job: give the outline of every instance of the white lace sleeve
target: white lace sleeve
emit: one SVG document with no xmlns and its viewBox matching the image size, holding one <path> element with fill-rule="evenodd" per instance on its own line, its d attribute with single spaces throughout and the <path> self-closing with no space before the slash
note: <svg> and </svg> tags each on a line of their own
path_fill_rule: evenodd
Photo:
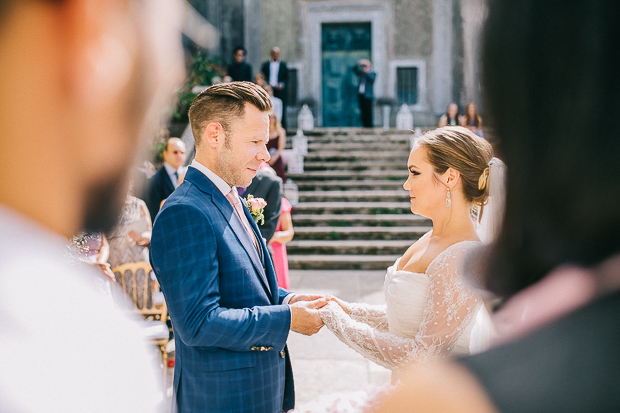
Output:
<svg viewBox="0 0 620 413">
<path fill-rule="evenodd" d="M 406 338 L 387 332 L 383 332 L 355 320 L 344 312 L 340 306 L 333 302 L 319 310 L 319 314 L 327 327 L 343 342 L 370 360 L 391 370 L 410 362 L 422 362 L 432 358 L 445 356 L 452 350 L 475 313 L 479 301 L 467 288 L 459 273 L 458 267 L 465 249 L 454 246 L 447 249 L 429 266 L 427 273 L 430 279 L 429 291 L 419 331 L 414 338 Z"/>
<path fill-rule="evenodd" d="M 366 324 L 381 331 L 387 332 L 389 327 L 385 305 L 372 305 L 361 303 L 349 303 L 348 306 L 350 311 L 350 315 L 352 319 Z"/>
</svg>

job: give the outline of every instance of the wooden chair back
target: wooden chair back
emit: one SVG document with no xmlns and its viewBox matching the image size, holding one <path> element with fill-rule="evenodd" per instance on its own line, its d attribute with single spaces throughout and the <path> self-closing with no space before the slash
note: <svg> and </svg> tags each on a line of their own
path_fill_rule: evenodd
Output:
<svg viewBox="0 0 620 413">
<path fill-rule="evenodd" d="M 132 300 L 137 311 L 141 313 L 146 318 L 157 318 L 165 323 L 167 319 L 167 306 L 162 297 L 162 303 L 156 303 L 156 297 L 161 296 L 159 293 L 159 285 L 156 279 L 151 276 L 152 272 L 152 268 L 148 262 L 135 262 L 123 264 L 112 269 L 119 284 L 125 294 Z"/>
</svg>

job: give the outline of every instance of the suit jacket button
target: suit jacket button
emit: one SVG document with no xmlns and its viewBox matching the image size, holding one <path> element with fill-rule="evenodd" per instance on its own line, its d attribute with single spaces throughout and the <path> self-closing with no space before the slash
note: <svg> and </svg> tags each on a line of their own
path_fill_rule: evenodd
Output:
<svg viewBox="0 0 620 413">
<path fill-rule="evenodd" d="M 285 351 L 283 350 L 284 351 L 280 351 L 279 353 L 281 357 L 281 358 L 285 358 Z"/>
</svg>

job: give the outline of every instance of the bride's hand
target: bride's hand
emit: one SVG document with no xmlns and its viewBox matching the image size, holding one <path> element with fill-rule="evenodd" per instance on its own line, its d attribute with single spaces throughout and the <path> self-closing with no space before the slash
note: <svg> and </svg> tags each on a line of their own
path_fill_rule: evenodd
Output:
<svg viewBox="0 0 620 413">
<path fill-rule="evenodd" d="M 351 311 L 349 308 L 349 303 L 336 297 L 332 296 L 331 295 L 330 300 L 335 301 L 349 316 L 351 312 Z"/>
</svg>

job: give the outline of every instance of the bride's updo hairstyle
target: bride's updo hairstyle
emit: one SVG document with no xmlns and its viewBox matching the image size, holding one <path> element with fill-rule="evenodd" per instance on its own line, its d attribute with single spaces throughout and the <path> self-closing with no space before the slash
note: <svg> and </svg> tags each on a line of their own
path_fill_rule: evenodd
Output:
<svg viewBox="0 0 620 413">
<path fill-rule="evenodd" d="M 489 191 L 489 163 L 493 156 L 492 146 L 484 139 L 477 136 L 465 127 L 447 126 L 427 132 L 417 139 L 415 144 L 426 149 L 427 159 L 434 168 L 435 173 L 439 175 L 445 173 L 448 168 L 452 168 L 460 173 L 463 191 L 465 198 L 475 206 L 483 207 L 487 202 Z"/>
</svg>

